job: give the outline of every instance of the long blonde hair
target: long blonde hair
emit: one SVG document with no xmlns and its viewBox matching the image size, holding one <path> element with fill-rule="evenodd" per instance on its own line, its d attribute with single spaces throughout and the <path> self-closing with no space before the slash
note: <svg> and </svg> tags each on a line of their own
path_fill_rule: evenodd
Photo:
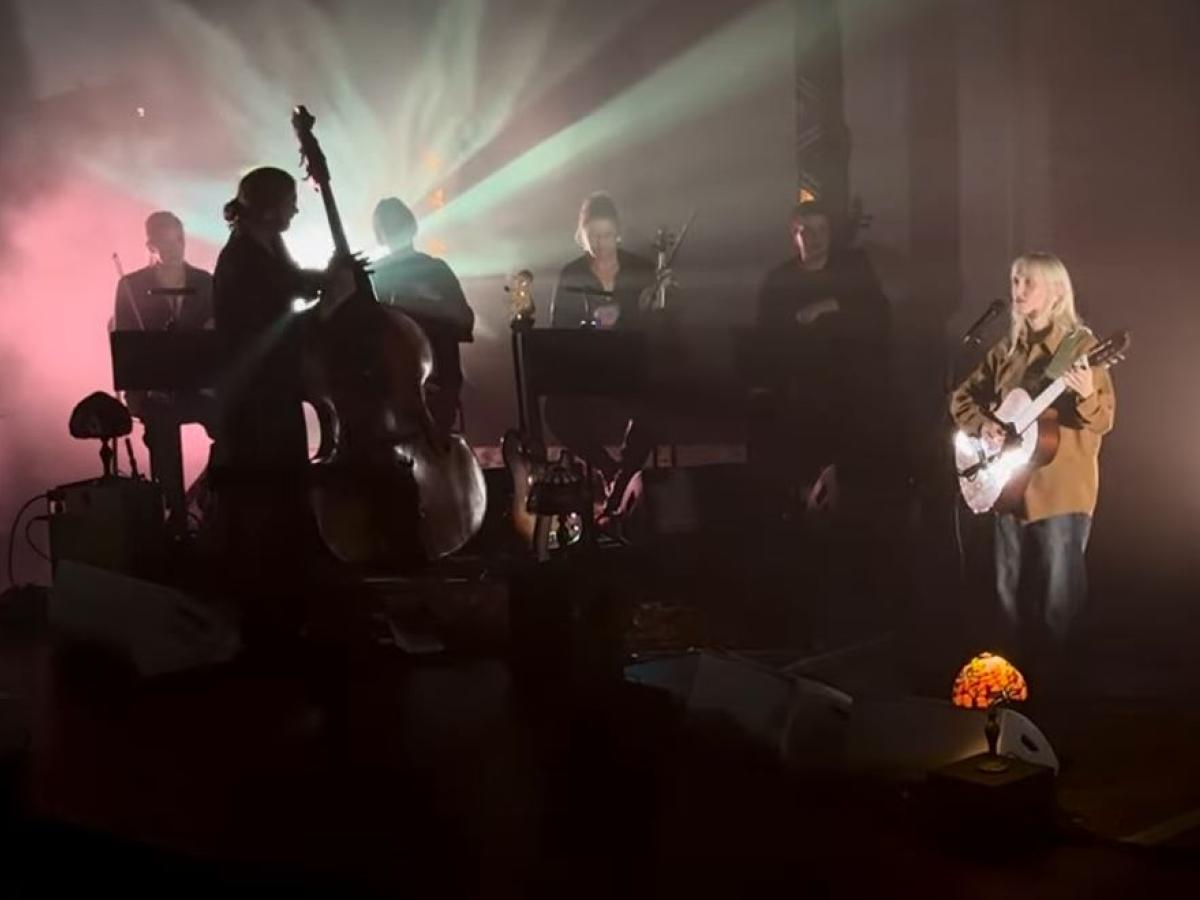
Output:
<svg viewBox="0 0 1200 900">
<path fill-rule="evenodd" d="M 1083 324 L 1076 310 L 1074 292 L 1069 274 L 1063 262 L 1056 256 L 1043 252 L 1028 252 L 1016 258 L 1011 265 L 1010 277 L 1022 274 L 1040 279 L 1046 284 L 1051 306 L 1049 319 L 1051 323 L 1060 326 L 1069 333 Z M 1009 354 L 1014 351 L 1022 329 L 1025 325 L 1025 319 L 1017 315 L 1014 307 L 1010 315 Z"/>
</svg>

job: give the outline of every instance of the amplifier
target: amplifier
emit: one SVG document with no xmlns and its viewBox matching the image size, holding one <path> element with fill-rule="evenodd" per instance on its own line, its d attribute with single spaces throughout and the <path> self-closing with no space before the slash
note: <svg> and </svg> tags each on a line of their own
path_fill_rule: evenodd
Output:
<svg viewBox="0 0 1200 900">
<path fill-rule="evenodd" d="M 69 560 L 116 571 L 135 573 L 155 568 L 166 557 L 167 545 L 163 501 L 159 486 L 154 482 L 142 479 L 107 477 L 57 486 L 48 493 L 51 565 L 56 572 L 60 561 Z"/>
</svg>

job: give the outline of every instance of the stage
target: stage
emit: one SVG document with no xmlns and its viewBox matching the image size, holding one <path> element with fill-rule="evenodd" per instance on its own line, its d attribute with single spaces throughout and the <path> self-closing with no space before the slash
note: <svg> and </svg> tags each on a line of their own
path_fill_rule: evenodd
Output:
<svg viewBox="0 0 1200 900">
<path fill-rule="evenodd" d="M 369 625 L 354 643 L 296 645 L 285 653 L 153 678 L 140 677 L 112 656 L 73 645 L 40 624 L 7 630 L 3 681 L 8 783 L 8 886 L 50 896 L 84 869 L 109 886 L 176 891 L 183 882 L 203 890 L 249 884 L 352 895 L 411 889 L 429 896 L 520 896 L 640 889 L 672 896 L 722 885 L 849 896 L 887 887 L 900 878 L 934 896 L 959 893 L 1112 896 L 1194 890 L 1200 875 L 1192 859 L 1200 785 L 1191 764 L 1198 746 L 1189 686 L 1200 686 L 1200 666 L 1162 631 L 1120 638 L 1100 622 L 1077 673 L 1088 689 L 1033 693 L 1025 711 L 1052 742 L 1062 767 L 1056 781 L 1057 813 L 1045 833 L 1016 834 L 1000 845 L 980 822 L 981 843 L 960 840 L 975 824 L 942 821 L 922 777 L 891 778 L 817 769 L 786 759 L 737 724 L 739 714 L 696 717 L 660 689 L 609 677 L 581 652 L 568 660 L 554 653 L 519 660 L 508 642 L 453 641 L 440 653 L 410 654 L 384 642 Z M 722 640 L 718 603 L 736 600 L 724 594 L 675 614 L 673 627 L 725 659 L 830 685 L 864 703 L 879 701 L 945 702 L 954 669 L 934 671 L 935 645 L 914 632 L 921 623 L 900 616 L 888 631 L 858 630 L 856 638 L 814 650 L 773 646 L 768 622 L 755 641 L 734 649 Z M 690 651 L 664 648 L 662 628 L 640 649 L 636 615 L 619 657 L 628 665 Z M 476 583 L 476 609 L 504 602 L 487 578 Z M 675 602 L 664 596 L 649 613 L 661 617 Z M 761 693 L 732 701 L 761 704 Z"/>
</svg>

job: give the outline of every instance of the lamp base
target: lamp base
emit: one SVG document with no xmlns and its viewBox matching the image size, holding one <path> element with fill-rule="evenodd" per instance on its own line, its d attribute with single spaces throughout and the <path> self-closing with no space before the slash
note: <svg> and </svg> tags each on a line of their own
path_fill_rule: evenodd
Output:
<svg viewBox="0 0 1200 900">
<path fill-rule="evenodd" d="M 976 766 L 977 771 L 990 774 L 1000 774 L 1008 771 L 1010 767 L 1009 761 L 1006 758 L 988 753 L 978 759 Z"/>
</svg>

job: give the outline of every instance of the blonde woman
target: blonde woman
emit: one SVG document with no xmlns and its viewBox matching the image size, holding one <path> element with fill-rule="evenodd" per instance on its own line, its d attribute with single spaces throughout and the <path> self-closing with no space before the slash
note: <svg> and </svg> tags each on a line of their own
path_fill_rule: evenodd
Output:
<svg viewBox="0 0 1200 900">
<path fill-rule="evenodd" d="M 959 428 L 997 446 L 1005 440 L 1005 428 L 990 415 L 1008 391 L 1021 387 L 1035 395 L 1049 382 L 1046 369 L 1067 366 L 1063 378 L 1068 388 L 1053 405 L 1059 415 L 1060 443 L 1053 461 L 1033 473 L 1017 512 L 996 514 L 995 531 L 996 589 L 1010 642 L 1025 655 L 1035 655 L 1048 641 L 1052 648 L 1063 643 L 1086 598 L 1085 552 L 1098 493 L 1098 459 L 1102 437 L 1113 428 L 1115 400 L 1112 382 L 1106 370 L 1089 368 L 1084 353 L 1098 342 L 1079 320 L 1069 273 L 1060 259 L 1047 253 L 1028 253 L 1017 258 L 1011 266 L 1011 321 L 1008 335 L 989 351 L 981 364 L 952 394 L 949 411 Z"/>
</svg>

